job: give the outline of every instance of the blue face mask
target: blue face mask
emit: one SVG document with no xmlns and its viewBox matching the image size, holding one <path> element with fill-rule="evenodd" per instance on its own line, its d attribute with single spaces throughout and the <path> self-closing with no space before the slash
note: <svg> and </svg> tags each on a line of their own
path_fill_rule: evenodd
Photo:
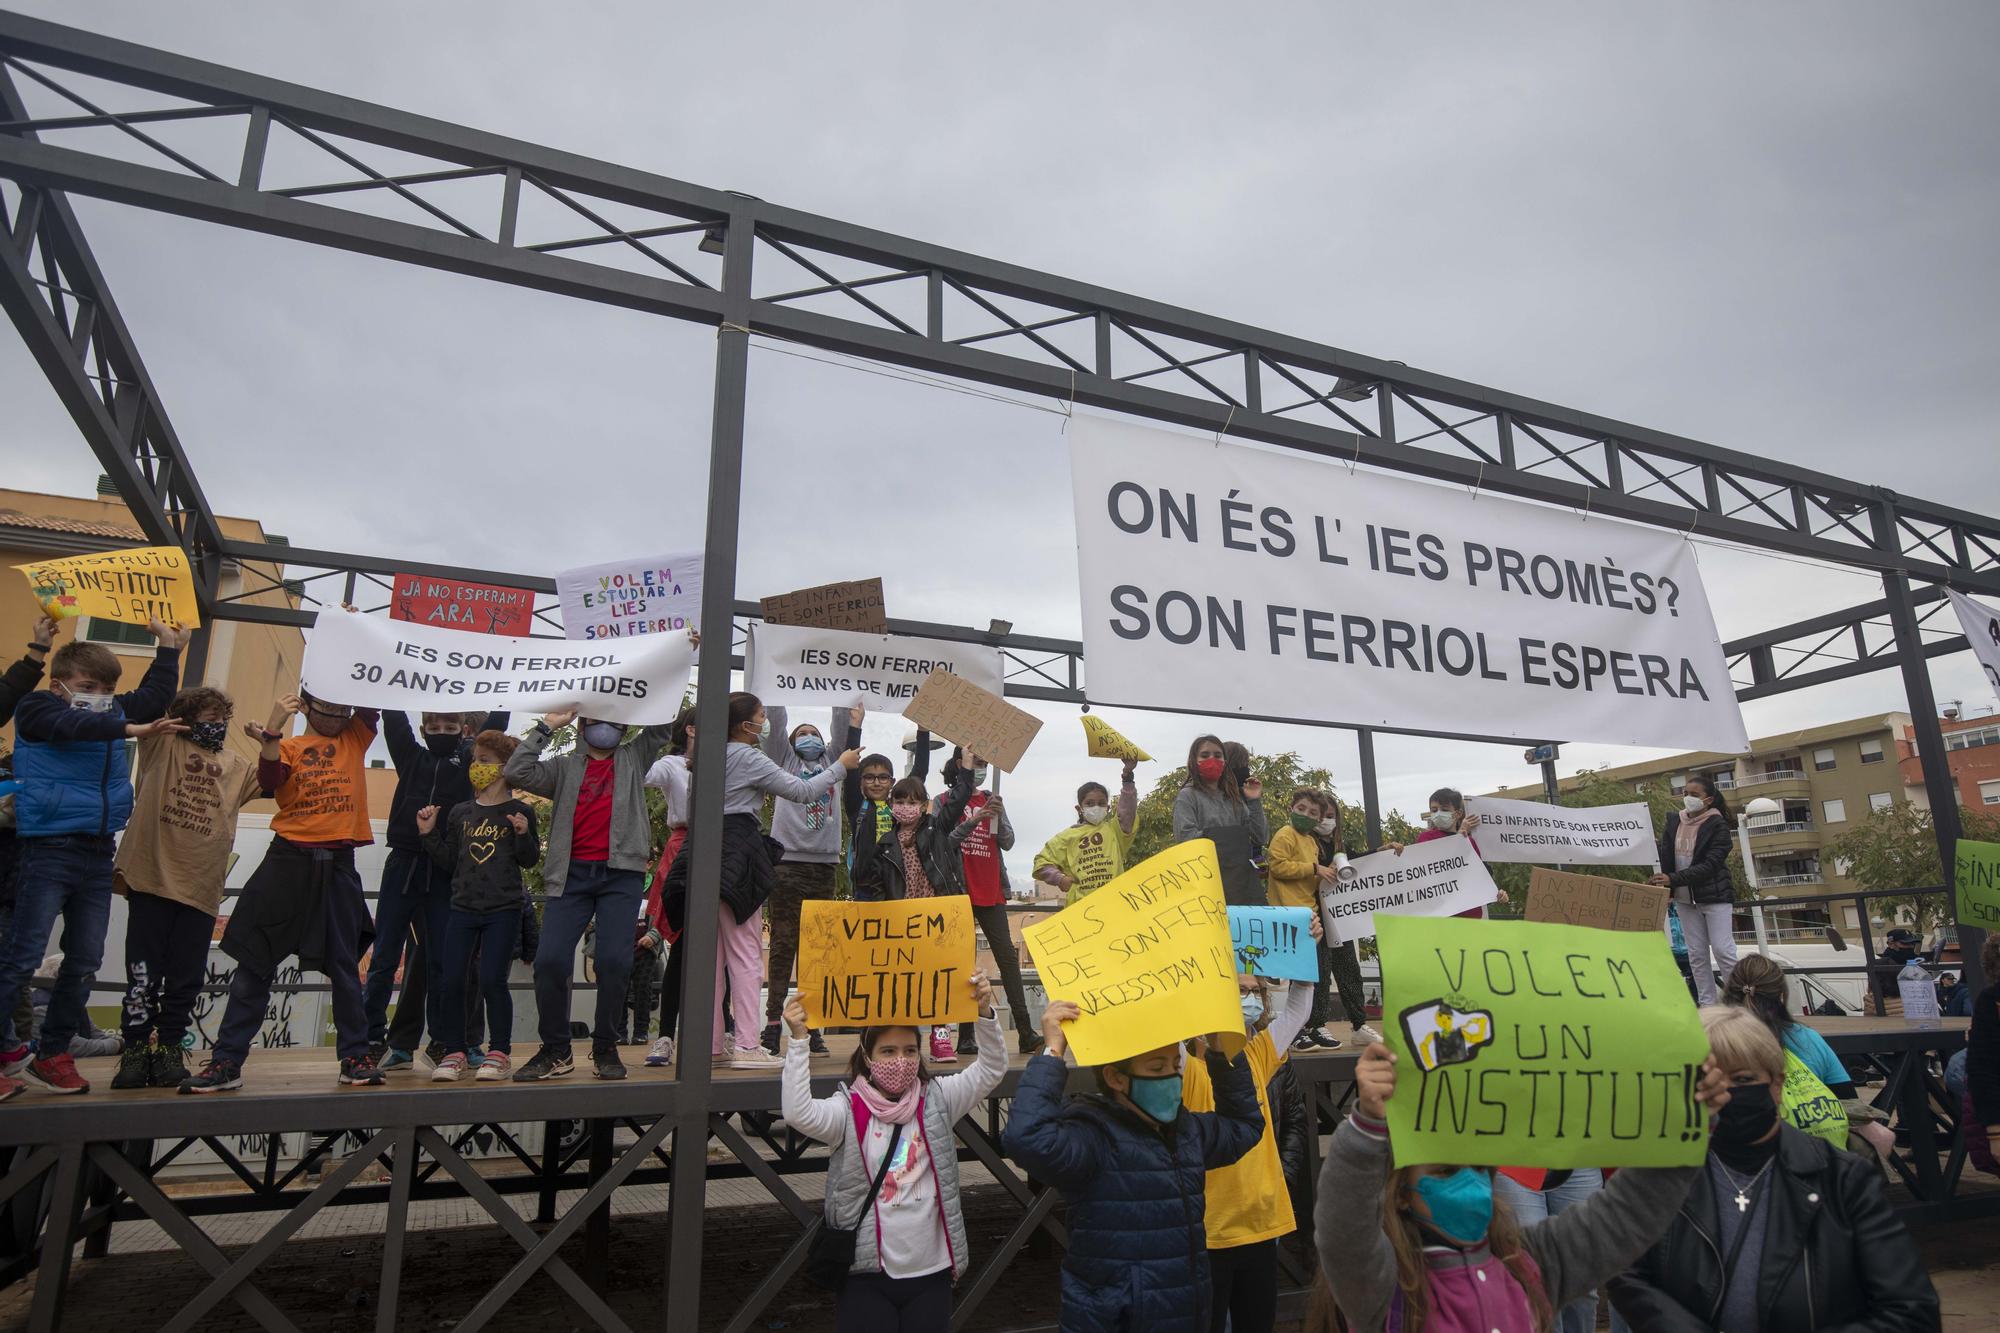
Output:
<svg viewBox="0 0 2000 1333">
<path fill-rule="evenodd" d="M 1246 1028 L 1253 1028 L 1263 1019 L 1265 1012 L 1265 1005 L 1261 996 L 1254 992 L 1246 992 L 1241 995 L 1240 1002 Z"/>
<path fill-rule="evenodd" d="M 1423 1177 L 1416 1182 L 1416 1190 L 1430 1211 L 1432 1225 L 1452 1239 L 1469 1245 L 1485 1239 L 1492 1217 L 1492 1181 L 1485 1172 L 1471 1167 L 1462 1167 L 1450 1175 Z"/>
<path fill-rule="evenodd" d="M 1176 1074 L 1163 1077 L 1132 1077 L 1128 1096 L 1139 1109 L 1156 1122 L 1163 1124 L 1174 1122 L 1181 1109 L 1183 1093 L 1182 1075 Z"/>
<path fill-rule="evenodd" d="M 798 737 L 793 743 L 793 747 L 799 757 L 810 762 L 820 759 L 825 754 L 825 743 L 818 735 L 806 734 Z"/>
</svg>

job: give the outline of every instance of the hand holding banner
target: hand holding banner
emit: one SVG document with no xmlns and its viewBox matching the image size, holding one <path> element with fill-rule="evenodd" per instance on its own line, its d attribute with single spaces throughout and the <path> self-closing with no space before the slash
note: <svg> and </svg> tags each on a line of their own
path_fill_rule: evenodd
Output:
<svg viewBox="0 0 2000 1333">
<path fill-rule="evenodd" d="M 1021 932 L 1049 998 L 1075 1001 L 1083 1013 L 1067 1027 L 1068 1042 L 1080 1065 L 1101 1065 L 1197 1035 L 1224 1034 L 1226 1054 L 1241 1048 L 1243 1026 L 1228 919 L 1213 842 L 1203 839 L 1178 844 L 1154 856 L 1050 918 Z"/>
<path fill-rule="evenodd" d="M 869 903 L 822 900 L 807 900 L 801 910 L 798 967 L 800 998 L 812 1027 L 949 1024 L 974 1020 L 977 1010 L 969 983 L 974 969 L 974 927 L 969 899 L 959 894 L 928 898 Z"/>
<path fill-rule="evenodd" d="M 1086 735 L 1088 756 L 1095 758 L 1110 758 L 1143 762 L 1151 761 L 1152 756 L 1125 737 L 1099 716 L 1085 712 L 1079 717 Z"/>
<path fill-rule="evenodd" d="M 1607 931 L 1547 924 L 1382 916 L 1377 922 L 1386 1041 L 1399 1058 L 1397 1089 L 1386 1105 L 1395 1166 L 1435 1163 L 1562 1168 L 1593 1166 L 1689 1166 L 1704 1160 L 1707 1112 L 1695 1098 L 1708 1041 L 1664 936 L 1656 932 Z"/>
<path fill-rule="evenodd" d="M 59 620 L 85 616 L 144 626 L 153 620 L 190 629 L 200 626 L 199 604 L 186 554 L 180 547 L 160 546 L 116 550 L 17 565 L 44 613 Z"/>
<path fill-rule="evenodd" d="M 1486 797 L 1467 797 L 1464 805 L 1468 816 L 1478 816 L 1482 857 L 1488 863 L 1658 865 L 1658 853 L 1649 806 L 1643 802 L 1594 807 L 1559 807 L 1540 802 Z"/>
<path fill-rule="evenodd" d="M 1004 772 L 1013 772 L 1042 726 L 1041 720 L 977 685 L 939 669 L 932 671 L 904 711 L 907 721 L 968 750 Z"/>
<path fill-rule="evenodd" d="M 1461 834 L 1410 845 L 1399 852 L 1378 852 L 1350 861 L 1353 876 L 1322 888 L 1320 897 L 1325 938 L 1335 945 L 1376 934 L 1370 919 L 1377 913 L 1437 917 L 1493 903 L 1497 888 L 1467 839 Z"/>
<path fill-rule="evenodd" d="M 1230 905 L 1228 913 L 1238 972 L 1264 977 L 1313 983 L 1319 980 L 1317 942 L 1311 937 L 1311 907 L 1263 907 Z"/>
</svg>

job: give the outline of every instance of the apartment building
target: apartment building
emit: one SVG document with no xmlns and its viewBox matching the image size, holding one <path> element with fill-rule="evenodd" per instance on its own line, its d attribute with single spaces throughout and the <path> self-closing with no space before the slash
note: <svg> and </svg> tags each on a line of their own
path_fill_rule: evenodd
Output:
<svg viewBox="0 0 2000 1333">
<path fill-rule="evenodd" d="M 1979 716 L 1965 716 L 1961 706 L 1946 705 L 1940 720 L 1949 766 L 1958 789 L 1960 805 L 1972 810 L 2000 810 L 2000 718 L 1990 706 L 1982 709 Z M 1899 764 L 1914 801 L 1924 802 L 1920 759 L 1917 754 L 1913 732 L 1908 727 L 1898 742 Z"/>
</svg>

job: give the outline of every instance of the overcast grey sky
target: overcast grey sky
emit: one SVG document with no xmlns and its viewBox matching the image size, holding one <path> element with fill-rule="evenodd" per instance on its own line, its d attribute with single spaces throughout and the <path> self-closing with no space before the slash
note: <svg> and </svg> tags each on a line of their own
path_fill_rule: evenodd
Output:
<svg viewBox="0 0 2000 1333">
<path fill-rule="evenodd" d="M 1261 6 L 1096 4 L 659 6 L 444 2 L 415 6 L 11 0 L 14 8 L 136 41 L 958 247 L 1986 512 L 2000 511 L 1992 400 L 2000 342 L 2000 96 L 1991 69 L 2000 11 L 1987 4 Z M 699 328 L 81 200 L 79 211 L 213 503 L 305 544 L 532 572 L 700 542 L 712 337 Z M 755 351 L 740 590 L 748 596 L 881 571 L 893 615 L 979 623 L 998 614 L 1028 633 L 1078 633 L 1073 529 L 1059 417 Z M 1704 575 L 1724 638 L 1880 595 L 1873 579 L 1702 548 Z M 84 493 L 98 470 L 34 365 L 10 336 L 0 341 L 9 485 Z M 1384 796 L 1408 810 L 1442 781 L 1474 790 L 1527 779 L 1517 750 L 1384 739 Z M 1086 767 L 1072 709 L 1043 709 L 1051 724 L 1009 794 L 1030 847 L 1059 826 Z M 1747 707 L 1752 736 L 1904 706 L 1890 672 Z M 1255 749 L 1296 748 L 1360 796 L 1348 733 L 1235 726 Z M 1119 712 L 1112 719 L 1165 759 L 1183 753 L 1192 719 Z M 1966 654 L 1931 665 L 1940 698 L 1992 705 L 1975 665 Z M 1563 766 L 1632 762 L 1646 752 L 1579 744 Z"/>
</svg>

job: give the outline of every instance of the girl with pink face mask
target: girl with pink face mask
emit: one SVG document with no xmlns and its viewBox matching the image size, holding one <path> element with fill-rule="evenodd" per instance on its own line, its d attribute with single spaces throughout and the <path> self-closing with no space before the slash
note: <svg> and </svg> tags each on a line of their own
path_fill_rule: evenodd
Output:
<svg viewBox="0 0 2000 1333">
<path fill-rule="evenodd" d="M 836 1298 L 836 1330 L 876 1333 L 944 1329 L 950 1325 L 953 1283 L 967 1270 L 969 1257 L 961 1209 L 954 1125 L 997 1088 L 1006 1070 L 1005 1046 L 986 976 L 975 971 L 969 983 L 978 1007 L 976 1062 L 964 1071 L 934 1078 L 922 1058 L 923 1037 L 915 1026 L 865 1027 L 850 1063 L 848 1082 L 826 1098 L 811 1097 L 810 1046 L 806 1015 L 798 995 L 790 997 L 783 1011 L 788 1033 L 782 1088 L 782 1109 L 787 1125 L 831 1147 L 824 1210 L 828 1227 L 855 1229 L 855 1259 Z"/>
<path fill-rule="evenodd" d="M 893 833 L 875 843 L 875 869 L 886 898 L 896 899 L 966 894 L 962 856 L 950 837 L 975 790 L 972 768 L 957 769 L 950 787 L 934 804 L 928 799 L 922 780 L 913 777 L 900 780 L 891 790 L 889 801 Z M 942 1025 L 926 1033 L 931 1061 L 942 1065 L 957 1061 L 953 1029 Z"/>
</svg>

